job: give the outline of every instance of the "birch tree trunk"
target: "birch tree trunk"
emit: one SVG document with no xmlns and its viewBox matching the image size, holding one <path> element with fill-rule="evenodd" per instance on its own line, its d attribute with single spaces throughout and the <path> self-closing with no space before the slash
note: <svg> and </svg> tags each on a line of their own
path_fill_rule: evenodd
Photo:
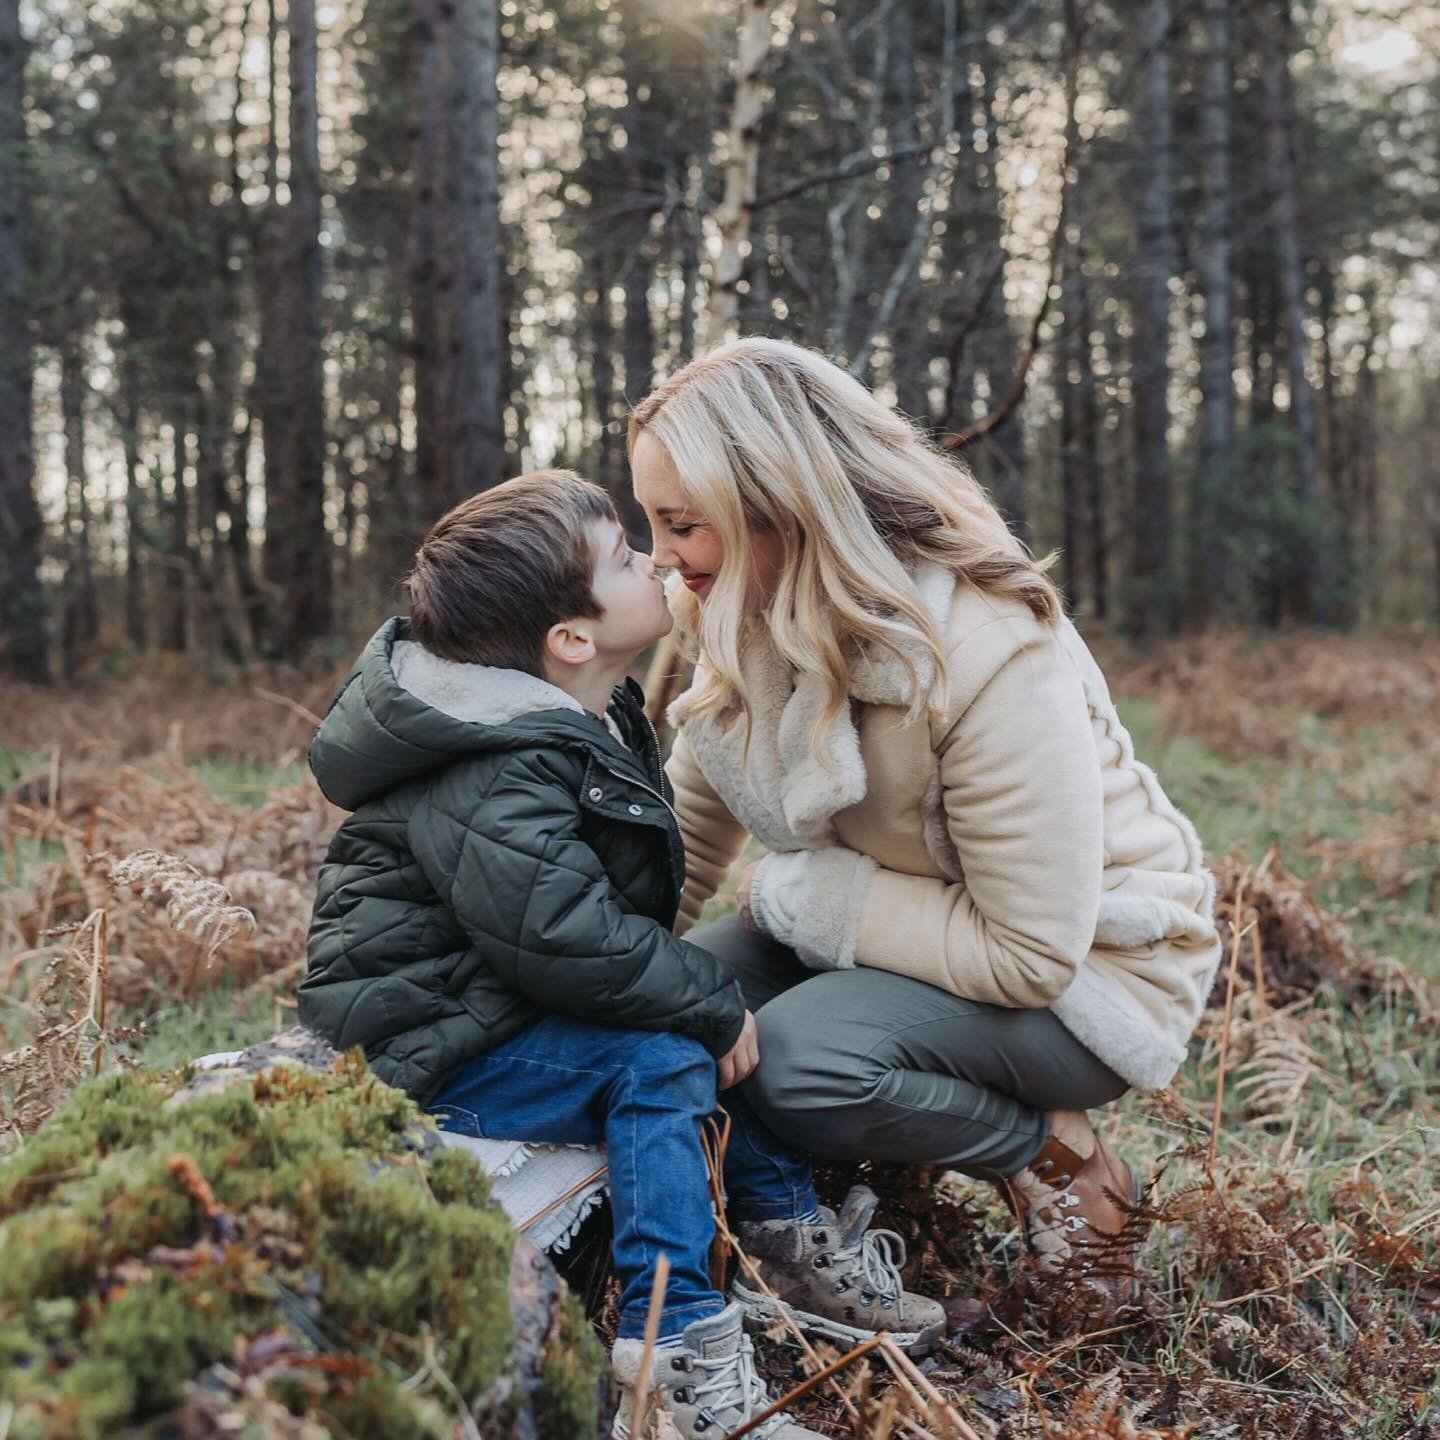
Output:
<svg viewBox="0 0 1440 1440">
<path fill-rule="evenodd" d="M 738 324 L 739 290 L 750 235 L 759 160 L 759 125 L 766 99 L 761 74 L 771 41 L 771 0 L 741 0 L 741 17 L 723 196 L 716 213 L 721 245 L 710 277 L 706 340 L 712 346 L 736 333 Z"/>
<path fill-rule="evenodd" d="M 28 276 L 29 208 L 26 190 L 24 94 L 25 47 L 20 27 L 19 0 L 0 0 L 0 438 L 0 554 L 0 670 L 17 680 L 44 683 L 50 678 L 45 639 L 44 599 L 39 574 L 43 527 L 34 488 L 32 425 L 32 362 Z"/>
</svg>

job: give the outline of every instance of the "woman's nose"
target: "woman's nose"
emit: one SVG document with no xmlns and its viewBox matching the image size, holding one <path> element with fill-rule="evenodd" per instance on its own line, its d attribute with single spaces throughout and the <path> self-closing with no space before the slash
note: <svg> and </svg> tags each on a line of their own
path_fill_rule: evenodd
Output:
<svg viewBox="0 0 1440 1440">
<path fill-rule="evenodd" d="M 675 569 L 678 558 L 670 547 L 662 545 L 658 540 L 653 543 L 653 547 L 649 558 L 654 569 Z"/>
</svg>

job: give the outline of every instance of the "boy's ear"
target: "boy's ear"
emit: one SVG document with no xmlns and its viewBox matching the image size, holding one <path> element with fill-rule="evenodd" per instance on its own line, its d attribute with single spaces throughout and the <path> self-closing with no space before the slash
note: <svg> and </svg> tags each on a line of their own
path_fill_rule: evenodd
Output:
<svg viewBox="0 0 1440 1440">
<path fill-rule="evenodd" d="M 596 647 L 592 631 L 586 621 L 577 619 L 558 623 L 552 626 L 546 634 L 544 647 L 547 658 L 562 666 L 575 667 L 587 663 L 596 656 Z"/>
</svg>

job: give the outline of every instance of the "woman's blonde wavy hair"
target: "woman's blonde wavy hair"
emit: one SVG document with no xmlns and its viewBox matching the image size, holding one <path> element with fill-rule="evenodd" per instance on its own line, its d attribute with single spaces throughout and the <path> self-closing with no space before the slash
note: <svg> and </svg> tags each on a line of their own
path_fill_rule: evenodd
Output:
<svg viewBox="0 0 1440 1440">
<path fill-rule="evenodd" d="M 629 423 L 629 452 L 643 431 L 651 432 L 675 465 L 687 500 L 719 534 L 725 560 L 703 605 L 687 591 L 677 597 L 680 626 L 696 643 L 705 668 L 686 700 L 692 715 L 739 709 L 751 718 L 741 679 L 741 655 L 750 626 L 763 625 L 779 655 L 796 670 L 823 678 L 829 695 L 813 739 L 817 740 L 848 699 L 850 661 L 862 646 L 889 650 L 908 671 L 912 696 L 909 723 L 942 706 L 948 683 L 942 644 L 910 572 L 922 562 L 937 562 L 988 594 L 1020 600 L 1042 622 L 1056 624 L 1062 612 L 1058 595 L 1043 573 L 1052 561 L 1034 562 L 966 467 L 939 451 L 906 417 L 882 404 L 865 386 L 823 356 L 787 341 L 751 337 L 723 344 L 679 370 L 635 407 Z M 771 531 L 782 539 L 783 558 L 778 585 L 762 616 L 747 612 L 757 577 L 747 531 Z M 923 680 L 913 656 L 928 653 L 934 668 Z"/>
</svg>

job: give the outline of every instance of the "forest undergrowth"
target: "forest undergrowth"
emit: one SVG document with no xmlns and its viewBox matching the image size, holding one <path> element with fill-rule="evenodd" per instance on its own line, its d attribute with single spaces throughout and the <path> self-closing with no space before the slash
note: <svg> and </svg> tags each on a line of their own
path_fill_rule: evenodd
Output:
<svg viewBox="0 0 1440 1440">
<path fill-rule="evenodd" d="M 1028 1272 L 999 1197 L 954 1175 L 877 1169 L 862 1175 L 882 1195 L 879 1222 L 907 1236 L 910 1283 L 954 1301 L 955 1330 L 918 1374 L 875 1352 L 851 1360 L 793 1402 L 798 1418 L 831 1436 L 1136 1437 L 1440 1437 L 1440 891 L 1440 642 L 1407 636 L 1354 638 L 1301 634 L 1274 640 L 1222 635 L 1172 643 L 1143 654 L 1099 646 L 1139 752 L 1198 826 L 1216 868 L 1225 959 L 1187 1066 L 1166 1093 L 1125 1099 L 1104 1117 L 1107 1136 L 1145 1174 L 1143 1292 L 1137 1305 L 1101 1311 Z M 77 1083 L 101 1070 L 242 1043 L 291 1024 L 314 874 L 337 816 L 303 774 L 303 745 L 335 677 L 180 685 L 165 677 L 111 681 L 61 695 L 21 691 L 9 705 L 0 768 L 0 1148 L 22 1143 Z M 816 1361 L 782 1334 L 761 1347 L 776 1393 L 803 1383 Z M 837 1191 L 856 1175 L 826 1174 Z"/>
</svg>

